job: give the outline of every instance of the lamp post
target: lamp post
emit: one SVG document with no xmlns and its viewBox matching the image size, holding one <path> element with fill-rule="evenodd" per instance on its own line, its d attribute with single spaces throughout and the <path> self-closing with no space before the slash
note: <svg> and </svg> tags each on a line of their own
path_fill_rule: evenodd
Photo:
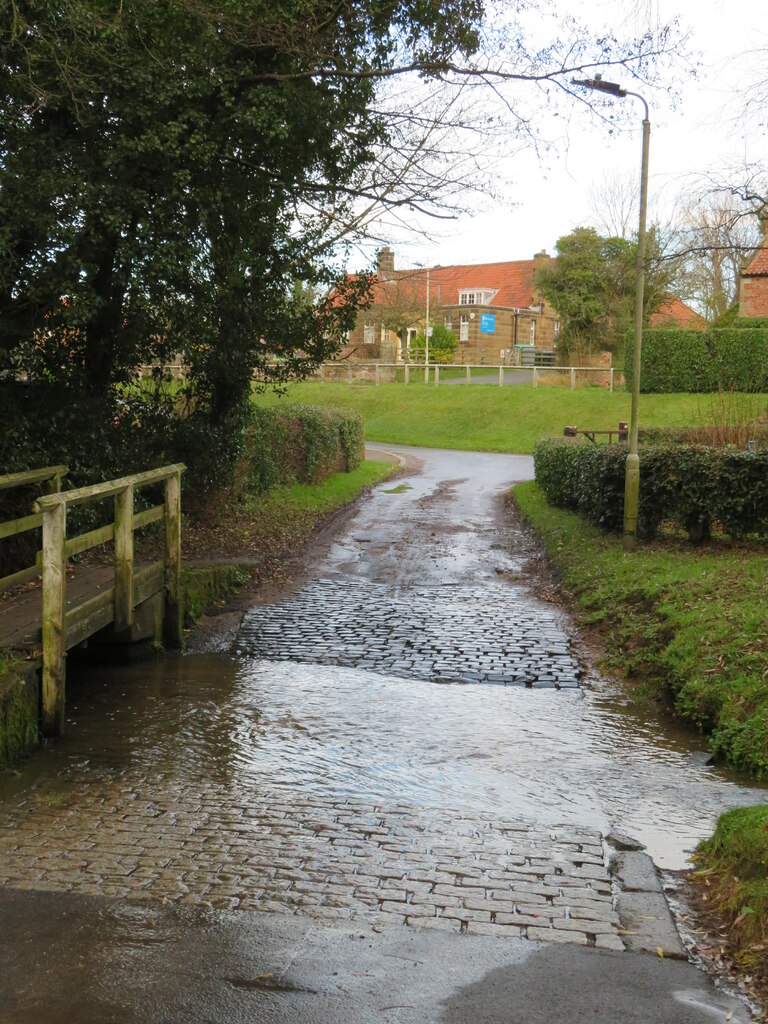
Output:
<svg viewBox="0 0 768 1024">
<path fill-rule="evenodd" d="M 643 102 L 644 112 L 642 146 L 640 208 L 637 251 L 636 288 L 634 323 L 633 383 L 631 401 L 629 452 L 626 462 L 623 531 L 623 544 L 625 549 L 630 550 L 636 545 L 639 496 L 638 415 L 640 381 L 646 239 L 647 191 L 650 127 L 648 103 L 641 95 L 624 89 L 616 83 L 603 81 L 599 74 L 592 79 L 572 80 L 572 84 L 621 97 L 631 96 Z"/>
</svg>

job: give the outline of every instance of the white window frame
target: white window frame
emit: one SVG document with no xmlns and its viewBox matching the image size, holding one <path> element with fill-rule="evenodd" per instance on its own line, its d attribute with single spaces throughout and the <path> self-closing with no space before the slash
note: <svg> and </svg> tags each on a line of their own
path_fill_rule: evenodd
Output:
<svg viewBox="0 0 768 1024">
<path fill-rule="evenodd" d="M 375 344 L 376 325 L 375 321 L 364 321 L 363 340 L 364 344 L 369 345 Z"/>
<path fill-rule="evenodd" d="M 554 323 L 554 333 L 555 337 L 558 337 L 560 333 L 560 322 L 561 321 L 557 320 Z"/>
<path fill-rule="evenodd" d="M 533 319 L 531 319 L 530 324 L 530 344 L 535 346 L 536 330 L 536 321 Z"/>
<path fill-rule="evenodd" d="M 477 288 L 472 289 L 462 289 L 459 293 L 459 305 L 490 305 L 494 297 L 499 289 Z"/>
<path fill-rule="evenodd" d="M 444 318 L 444 325 L 448 331 L 452 331 L 452 316 L 448 313 Z"/>
<path fill-rule="evenodd" d="M 459 341 L 469 341 L 469 314 L 460 314 L 460 328 Z"/>
</svg>

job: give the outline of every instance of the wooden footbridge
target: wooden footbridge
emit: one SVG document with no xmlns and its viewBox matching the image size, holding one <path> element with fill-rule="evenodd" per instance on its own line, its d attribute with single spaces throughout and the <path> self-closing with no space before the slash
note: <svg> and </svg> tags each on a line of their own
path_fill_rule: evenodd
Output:
<svg viewBox="0 0 768 1024">
<path fill-rule="evenodd" d="M 20 653 L 41 669 L 41 725 L 44 735 L 60 735 L 64 725 L 66 652 L 111 625 L 115 636 L 143 640 L 137 619 L 148 617 L 140 612 L 152 602 L 148 636 L 152 636 L 162 626 L 162 640 L 167 646 L 180 647 L 182 635 L 180 592 L 181 562 L 180 477 L 185 468 L 180 463 L 77 489 L 61 490 L 68 468 L 60 465 L 0 477 L 0 491 L 36 485 L 47 487 L 49 492 L 38 498 L 31 514 L 0 524 L 0 540 L 42 529 L 42 545 L 33 564 L 0 579 L 0 591 L 9 592 L 0 601 L 0 647 Z M 67 534 L 67 510 L 112 498 L 114 510 L 113 522 L 73 537 Z M 148 564 L 134 564 L 134 533 L 161 520 L 164 524 L 164 557 Z M 72 570 L 69 559 L 107 543 L 114 543 L 114 566 L 95 565 Z M 164 486 L 164 502 L 139 512 L 134 511 L 135 492 L 153 485 Z M 20 591 L 19 586 L 40 579 L 40 584 Z"/>
</svg>

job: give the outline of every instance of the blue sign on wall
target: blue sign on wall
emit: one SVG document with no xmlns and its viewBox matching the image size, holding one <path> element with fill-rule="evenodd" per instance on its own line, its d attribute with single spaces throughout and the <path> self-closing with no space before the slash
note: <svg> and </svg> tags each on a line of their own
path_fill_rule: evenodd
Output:
<svg viewBox="0 0 768 1024">
<path fill-rule="evenodd" d="M 480 321 L 480 333 L 495 333 L 495 315 L 491 314 L 481 314 Z"/>
</svg>

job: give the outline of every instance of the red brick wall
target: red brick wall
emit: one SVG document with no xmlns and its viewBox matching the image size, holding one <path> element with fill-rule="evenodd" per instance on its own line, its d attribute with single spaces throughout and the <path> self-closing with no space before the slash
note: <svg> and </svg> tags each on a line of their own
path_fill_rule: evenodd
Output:
<svg viewBox="0 0 768 1024">
<path fill-rule="evenodd" d="M 764 276 L 757 277 L 742 277 L 740 284 L 739 317 L 753 317 L 768 318 L 768 277 Z"/>
</svg>

